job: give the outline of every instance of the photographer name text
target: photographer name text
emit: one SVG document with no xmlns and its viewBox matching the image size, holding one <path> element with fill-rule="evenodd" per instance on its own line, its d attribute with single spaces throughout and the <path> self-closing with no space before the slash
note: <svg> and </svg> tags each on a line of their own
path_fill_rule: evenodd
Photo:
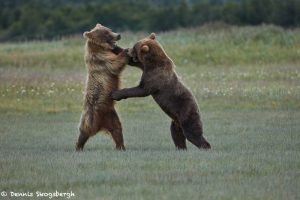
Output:
<svg viewBox="0 0 300 200">
<path fill-rule="evenodd" d="M 7 191 L 3 191 L 0 193 L 2 197 L 30 197 L 47 198 L 51 199 L 56 198 L 65 198 L 69 199 L 73 197 L 75 197 L 75 193 L 71 191 L 69 192 L 60 192 L 56 190 L 55 192 L 43 192 L 39 191 L 33 192 L 23 192 Z"/>
</svg>

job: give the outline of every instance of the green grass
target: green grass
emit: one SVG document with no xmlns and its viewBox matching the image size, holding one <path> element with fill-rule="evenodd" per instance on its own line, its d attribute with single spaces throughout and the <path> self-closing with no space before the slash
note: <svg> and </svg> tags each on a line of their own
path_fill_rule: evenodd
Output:
<svg viewBox="0 0 300 200">
<path fill-rule="evenodd" d="M 299 199 L 300 139 L 300 30 L 285 30 L 271 26 L 258 27 L 226 27 L 218 30 L 206 27 L 162 33 L 158 35 L 158 39 L 176 64 L 178 73 L 193 92 L 197 99 L 201 110 L 204 126 L 205 136 L 212 145 L 212 150 L 202 152 L 189 143 L 187 151 L 176 151 L 172 142 L 169 129 L 170 120 L 159 108 L 151 98 L 129 99 L 116 104 L 124 129 L 126 152 L 116 152 L 111 138 L 104 134 L 98 134 L 89 141 L 83 153 L 74 153 L 75 143 L 78 135 L 77 126 L 79 121 L 86 73 L 83 60 L 83 39 L 78 37 L 68 38 L 58 41 L 37 41 L 22 43 L 3 43 L 0 47 L 0 191 L 29 192 L 41 191 L 46 192 L 64 192 L 73 191 L 78 199 L 188 199 Z M 124 71 L 122 83 L 124 87 L 136 86 L 141 74 L 139 70 L 129 67 Z M 139 39 L 145 37 L 146 33 L 124 33 L 120 44 L 125 47 L 130 47 Z"/>
</svg>

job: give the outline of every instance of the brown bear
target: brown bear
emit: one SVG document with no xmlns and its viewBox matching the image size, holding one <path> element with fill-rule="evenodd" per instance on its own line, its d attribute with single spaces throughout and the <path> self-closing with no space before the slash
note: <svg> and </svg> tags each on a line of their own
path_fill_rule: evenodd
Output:
<svg viewBox="0 0 300 200">
<path fill-rule="evenodd" d="M 139 62 L 143 72 L 139 85 L 136 87 L 124 89 L 117 91 L 113 91 L 112 96 L 113 100 L 119 100 L 131 97 L 143 97 L 151 95 L 165 113 L 172 118 L 171 128 L 171 135 L 176 147 L 179 149 L 186 149 L 186 139 L 199 148 L 210 149 L 210 145 L 203 136 L 203 130 L 198 107 L 195 98 L 187 87 L 179 79 L 174 69 L 175 67 L 172 60 L 167 56 L 164 50 L 158 42 L 156 41 L 154 32 L 149 37 L 141 40 L 135 44 L 133 48 L 128 51 L 129 56 L 133 57 L 133 60 Z"/>
<path fill-rule="evenodd" d="M 116 42 L 121 38 L 120 34 L 112 32 L 110 29 L 98 23 L 92 30 L 83 34 L 86 39 L 87 39 L 85 47 L 85 61 L 88 73 L 85 92 L 83 111 L 80 122 L 79 127 L 80 134 L 76 146 L 76 150 L 82 150 L 88 138 L 94 135 L 101 130 L 106 131 L 110 133 L 116 145 L 116 148 L 120 150 L 125 150 L 124 141 L 123 143 L 122 127 L 120 121 L 114 106 L 114 102 L 111 96 L 111 91 L 119 89 L 120 78 L 120 74 L 128 62 L 130 58 L 122 48 L 116 46 Z"/>
</svg>

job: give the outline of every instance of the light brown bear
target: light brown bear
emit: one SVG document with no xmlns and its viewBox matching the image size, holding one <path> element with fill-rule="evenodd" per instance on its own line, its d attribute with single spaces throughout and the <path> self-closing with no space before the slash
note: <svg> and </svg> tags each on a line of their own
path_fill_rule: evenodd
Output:
<svg viewBox="0 0 300 200">
<path fill-rule="evenodd" d="M 138 64 L 143 71 L 143 73 L 139 85 L 136 87 L 119 90 L 112 93 L 112 99 L 119 100 L 134 97 L 143 97 L 151 95 L 164 112 L 172 119 L 171 128 L 170 126 L 173 142 L 178 149 L 186 149 L 186 139 L 199 148 L 209 149 L 211 146 L 203 136 L 203 132 L 202 123 L 200 117 L 200 112 L 195 98 L 190 91 L 180 80 L 175 71 L 175 66 L 172 60 L 167 55 L 164 50 L 155 38 L 155 34 L 151 34 L 150 36 L 137 42 L 132 49 L 129 49 L 129 54 Z"/>
<path fill-rule="evenodd" d="M 98 23 L 92 30 L 83 34 L 83 36 L 87 39 L 85 47 L 85 61 L 88 73 L 85 92 L 83 111 L 80 122 L 79 129 L 80 133 L 76 147 L 77 151 L 82 150 L 87 140 L 98 132 L 101 131 L 105 131 L 110 133 L 116 145 L 116 149 L 125 150 L 124 141 L 123 143 L 122 127 L 120 121 L 114 106 L 114 102 L 111 96 L 111 91 L 119 89 L 120 75 L 125 66 L 129 61 L 129 57 L 122 48 L 116 46 L 116 42 L 121 38 L 120 34 L 112 32 L 112 30 Z"/>
</svg>

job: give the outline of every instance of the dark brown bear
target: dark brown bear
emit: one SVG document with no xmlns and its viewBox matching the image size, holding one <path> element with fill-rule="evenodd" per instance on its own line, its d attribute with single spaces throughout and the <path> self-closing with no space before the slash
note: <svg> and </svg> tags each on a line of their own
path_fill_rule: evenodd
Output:
<svg viewBox="0 0 300 200">
<path fill-rule="evenodd" d="M 110 29 L 99 24 L 98 24 L 92 30 L 84 33 L 84 37 L 87 39 L 85 49 L 85 62 L 87 67 L 88 73 L 85 92 L 84 107 L 79 126 L 80 134 L 76 146 L 76 150 L 82 150 L 88 138 L 100 131 L 105 131 L 110 133 L 116 145 L 116 149 L 125 150 L 122 132 L 122 127 L 116 111 L 114 108 L 114 102 L 111 98 L 111 91 L 119 89 L 120 75 L 125 66 L 129 61 L 130 57 L 121 48 L 117 47 L 115 43 L 120 39 L 120 34 L 114 33 Z"/>
<path fill-rule="evenodd" d="M 210 149 L 210 145 L 203 136 L 202 122 L 201 122 L 199 110 L 195 99 L 190 90 L 186 87 L 182 83 L 174 70 L 175 66 L 170 58 L 168 57 L 163 49 L 155 39 L 155 34 L 151 34 L 148 38 L 141 40 L 135 44 L 133 48 L 129 50 L 128 54 L 135 60 L 141 63 L 141 67 L 143 72 L 140 83 L 137 87 L 124 89 L 112 92 L 112 99 L 119 100 L 134 97 L 143 97 L 151 95 L 165 113 L 172 118 L 171 129 L 172 138 L 175 144 L 178 149 L 186 149 L 186 138 L 192 143 L 199 148 Z"/>
</svg>

